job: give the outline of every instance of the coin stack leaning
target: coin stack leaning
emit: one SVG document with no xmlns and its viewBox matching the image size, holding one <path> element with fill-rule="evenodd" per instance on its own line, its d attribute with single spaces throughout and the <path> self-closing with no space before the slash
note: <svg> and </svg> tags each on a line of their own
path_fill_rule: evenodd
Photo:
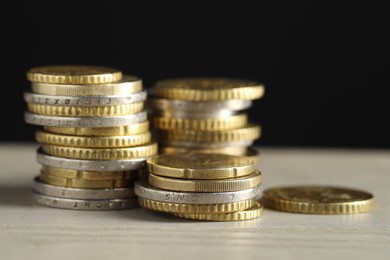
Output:
<svg viewBox="0 0 390 260">
<path fill-rule="evenodd" d="M 234 221 L 254 219 L 260 217 L 262 212 L 262 207 L 257 200 L 261 178 L 260 172 L 255 169 L 254 161 L 250 158 L 245 156 L 236 156 L 221 154 L 189 153 L 178 153 L 176 154 L 164 154 L 155 156 L 147 160 L 148 173 L 145 177 L 137 181 L 135 185 L 135 192 L 138 197 L 139 204 L 143 207 L 151 210 L 169 213 L 182 218 L 213 221 Z"/>
<path fill-rule="evenodd" d="M 258 159 L 258 152 L 250 147 L 255 139 L 259 138 L 262 130 L 258 124 L 248 123 L 248 115 L 242 111 L 251 107 L 252 100 L 261 98 L 264 93 L 264 86 L 259 83 L 245 80 L 224 78 L 179 78 L 158 81 L 151 90 L 153 97 L 148 100 L 153 117 L 152 122 L 157 134 L 160 145 L 160 153 L 194 152 L 209 153 L 218 153 L 244 156 L 250 156 L 254 159 Z"/>
<path fill-rule="evenodd" d="M 121 71 L 112 68 L 88 66 L 48 66 L 34 68 L 27 72 L 27 77 L 31 84 L 32 92 L 26 92 L 24 96 L 29 111 L 25 113 L 25 122 L 44 127 L 36 132 L 36 140 L 43 146 L 37 150 L 38 163 L 42 164 L 41 174 L 35 178 L 34 187 L 34 193 L 38 203 L 53 207 L 71 209 L 99 210 L 123 209 L 137 207 L 137 202 L 134 193 L 134 182 L 146 159 L 157 153 L 157 144 L 152 141 L 146 113 L 142 108 L 146 99 L 146 92 L 142 90 L 142 82 L 138 77 L 123 75 Z"/>
</svg>

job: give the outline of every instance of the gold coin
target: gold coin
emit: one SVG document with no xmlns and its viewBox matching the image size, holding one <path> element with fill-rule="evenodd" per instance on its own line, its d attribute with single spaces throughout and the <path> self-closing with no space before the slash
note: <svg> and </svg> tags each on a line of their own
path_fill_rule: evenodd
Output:
<svg viewBox="0 0 390 260">
<path fill-rule="evenodd" d="M 178 213 L 173 213 L 173 215 L 184 218 L 191 219 L 199 220 L 212 221 L 222 221 L 220 222 L 237 221 L 249 220 L 253 219 L 258 218 L 262 215 L 262 210 L 263 208 L 259 202 L 256 202 L 254 206 L 252 208 L 242 211 L 228 213 L 210 214 L 200 214 Z"/>
<path fill-rule="evenodd" d="M 52 133 L 41 131 L 36 131 L 35 137 L 38 143 L 50 144 L 62 146 L 84 147 L 91 148 L 108 148 L 131 147 L 141 145 L 151 142 L 151 134 L 149 131 L 140 134 L 127 136 L 115 136 L 97 137 L 75 136 L 54 134 Z"/>
<path fill-rule="evenodd" d="M 159 154 L 187 153 L 192 152 L 192 153 L 221 154 L 233 155 L 240 156 L 246 156 L 252 159 L 253 160 L 255 165 L 259 164 L 260 160 L 260 152 L 256 149 L 253 147 L 233 147 L 203 148 L 192 148 L 186 147 L 164 146 L 159 146 Z"/>
<path fill-rule="evenodd" d="M 292 212 L 310 214 L 350 214 L 364 212 L 371 210 L 373 206 L 373 195 L 362 191 L 334 187 L 322 186 L 293 186 L 291 187 L 284 187 L 265 190 L 262 198 L 264 206 L 267 207 L 278 210 Z"/>
<path fill-rule="evenodd" d="M 115 82 L 111 83 L 97 84 L 86 85 L 74 84 L 54 84 L 48 83 L 34 82 L 31 84 L 32 92 L 34 93 L 47 95 L 68 96 L 127 96 L 134 93 L 138 92 L 142 90 L 142 81 L 137 77 L 128 75 L 124 75 L 122 80 Z"/>
<path fill-rule="evenodd" d="M 134 179 L 138 176 L 139 170 L 127 171 L 88 171 L 76 170 L 46 166 L 42 166 L 42 172 L 50 176 L 61 178 L 73 179 L 96 180 L 115 180 Z"/>
<path fill-rule="evenodd" d="M 264 85 L 260 83 L 246 80 L 227 78 L 178 78 L 176 79 L 169 79 L 160 81 L 156 83 L 153 89 L 154 93 L 158 96 L 171 99 L 176 99 L 192 101 L 208 101 L 231 100 L 233 99 L 238 100 L 254 100 L 262 97 L 264 93 Z"/>
<path fill-rule="evenodd" d="M 140 206 L 151 210 L 164 212 L 175 213 L 184 213 L 189 214 L 187 213 L 208 214 L 215 214 L 228 212 L 232 212 L 244 210 L 252 207 L 255 203 L 255 199 L 250 199 L 238 202 L 227 203 L 215 204 L 192 204 L 172 203 L 156 201 L 139 197 L 138 200 Z"/>
<path fill-rule="evenodd" d="M 33 68 L 28 71 L 27 76 L 28 80 L 34 82 L 40 82 L 61 84 L 65 84 L 69 83 L 74 84 L 95 84 L 108 83 L 117 81 L 121 80 L 122 76 L 122 72 L 118 70 L 113 68 L 94 66 L 76 66 L 58 65 L 56 66 L 47 66 L 37 67 Z"/>
<path fill-rule="evenodd" d="M 182 141 L 186 142 L 209 143 L 230 142 L 253 141 L 261 136 L 261 127 L 258 125 L 251 124 L 240 128 L 220 131 L 200 131 L 183 129 L 167 130 L 161 130 L 157 132 L 161 140 L 168 141 Z"/>
<path fill-rule="evenodd" d="M 50 145 L 44 144 L 42 147 L 44 152 L 50 155 L 61 157 L 76 159 L 99 160 L 113 160 L 132 159 L 147 158 L 152 156 L 157 153 L 157 142 L 153 142 L 140 146 L 124 148 L 101 149 L 95 148 L 84 148 L 70 147 Z"/>
<path fill-rule="evenodd" d="M 167 154 L 155 156 L 147 160 L 147 165 L 150 172 L 157 175 L 175 178 L 202 179 L 219 179 L 234 178 L 248 175 L 252 173 L 255 169 L 253 160 L 247 157 L 234 156 L 219 154 L 210 154 L 190 153 L 186 154 L 180 153 L 182 154 Z"/>
<path fill-rule="evenodd" d="M 64 127 L 60 127 L 44 126 L 44 130 L 48 132 L 60 134 L 70 135 L 87 136 L 102 136 L 100 137 L 109 136 L 123 136 L 134 135 L 142 133 L 149 131 L 149 121 L 147 120 L 140 123 L 123 126 L 115 127 L 93 128 L 80 128 Z"/>
<path fill-rule="evenodd" d="M 162 117 L 153 117 L 152 121 L 155 128 L 163 130 L 172 130 L 187 129 L 205 131 L 218 131 L 243 127 L 247 124 L 248 120 L 247 118 L 247 114 L 241 113 L 243 114 L 239 114 L 226 117 L 212 118 L 190 119 L 184 118 Z"/>
<path fill-rule="evenodd" d="M 219 180 L 188 180 L 158 176 L 150 173 L 148 177 L 149 184 L 157 188 L 173 191 L 201 192 L 223 192 L 238 191 L 253 188 L 258 186 L 261 182 L 261 175 L 259 171 L 256 171 L 251 174 L 246 176 L 235 178 Z"/>
<path fill-rule="evenodd" d="M 125 179 L 117 180 L 119 179 L 107 180 L 90 180 L 70 178 L 62 178 L 47 174 L 42 172 L 40 176 L 40 180 L 45 183 L 52 185 L 64 187 L 75 188 L 95 189 L 100 188 L 98 189 L 105 188 L 109 189 L 112 188 L 116 188 L 133 187 L 134 179 Z"/>
<path fill-rule="evenodd" d="M 28 110 L 33 113 L 42 115 L 71 117 L 74 116 L 84 117 L 105 116 L 111 116 L 131 114 L 139 112 L 143 110 L 144 102 L 139 102 L 135 103 L 126 104 L 107 106 L 87 107 L 65 106 L 56 106 L 41 104 L 32 103 L 28 103 Z"/>
</svg>

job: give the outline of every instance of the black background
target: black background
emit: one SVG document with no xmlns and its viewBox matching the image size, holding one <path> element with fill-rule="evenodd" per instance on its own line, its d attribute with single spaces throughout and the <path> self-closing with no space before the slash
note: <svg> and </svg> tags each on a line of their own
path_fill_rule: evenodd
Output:
<svg viewBox="0 0 390 260">
<path fill-rule="evenodd" d="M 168 5 L 167 1 L 144 2 L 122 1 L 49 1 L 45 2 L 29 1 L 21 2 L 13 1 L 1 7 L 2 36 L 1 81 L 2 95 L 1 110 L 5 119 L 1 126 L 0 141 L 32 141 L 35 127 L 23 123 L 24 104 L 21 93 L 29 87 L 24 73 L 32 66 L 60 64 L 82 64 L 112 66 L 144 78 L 145 87 L 149 87 L 157 80 L 171 77 L 194 76 L 226 76 L 253 79 L 265 82 L 266 94 L 263 99 L 257 100 L 249 113 L 253 121 L 261 122 L 264 136 L 257 143 L 263 145 L 361 147 L 390 147 L 389 108 L 389 70 L 388 39 L 389 33 L 387 8 L 372 1 L 336 1 L 331 4 L 327 1 L 279 1 L 257 2 L 257 6 L 234 1 L 211 5 L 209 0 L 201 5 L 183 1 Z"/>
</svg>

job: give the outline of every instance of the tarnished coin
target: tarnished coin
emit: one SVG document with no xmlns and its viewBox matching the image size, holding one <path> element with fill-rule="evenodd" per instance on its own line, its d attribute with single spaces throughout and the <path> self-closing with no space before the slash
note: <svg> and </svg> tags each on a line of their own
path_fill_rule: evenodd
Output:
<svg viewBox="0 0 390 260">
<path fill-rule="evenodd" d="M 73 84 L 93 84 L 108 83 L 117 81 L 121 80 L 122 76 L 122 72 L 118 70 L 113 68 L 96 66 L 62 65 L 58 65 L 54 66 L 47 66 L 37 67 L 33 68 L 28 71 L 27 76 L 28 80 L 35 82 L 55 83 L 60 84 L 72 83 Z"/>
<path fill-rule="evenodd" d="M 250 157 L 233 156 L 221 154 L 211 154 L 190 153 L 186 154 L 166 154 L 153 157 L 147 160 L 148 169 L 152 173 L 163 176 L 177 178 L 200 179 L 220 179 L 244 176 L 250 174 L 255 170 L 254 161 Z"/>
<path fill-rule="evenodd" d="M 311 214 L 349 214 L 365 212 L 371 210 L 373 206 L 373 195 L 369 193 L 362 191 L 343 188 L 323 186 L 294 186 L 290 187 L 284 187 L 268 189 L 264 191 L 262 199 L 264 206 L 270 208 L 282 211 Z"/>
</svg>

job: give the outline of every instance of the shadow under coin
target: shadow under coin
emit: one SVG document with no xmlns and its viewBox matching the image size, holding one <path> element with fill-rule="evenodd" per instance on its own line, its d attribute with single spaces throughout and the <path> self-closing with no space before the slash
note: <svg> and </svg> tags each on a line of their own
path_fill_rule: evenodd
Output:
<svg viewBox="0 0 390 260">
<path fill-rule="evenodd" d="M 0 207 L 3 206 L 7 206 L 11 207 L 13 206 L 17 207 L 21 206 L 26 207 L 30 207 L 35 206 L 34 198 L 33 197 L 31 185 L 27 183 L 26 185 L 20 186 L 1 186 L 0 184 Z"/>
<path fill-rule="evenodd" d="M 138 209 L 128 210 L 124 210 L 118 211 L 118 214 L 123 217 L 128 219 L 140 221 L 158 222 L 173 223 L 193 223 L 198 221 L 196 221 L 179 218 L 169 214 L 165 213 L 152 211 L 141 208 Z"/>
</svg>

